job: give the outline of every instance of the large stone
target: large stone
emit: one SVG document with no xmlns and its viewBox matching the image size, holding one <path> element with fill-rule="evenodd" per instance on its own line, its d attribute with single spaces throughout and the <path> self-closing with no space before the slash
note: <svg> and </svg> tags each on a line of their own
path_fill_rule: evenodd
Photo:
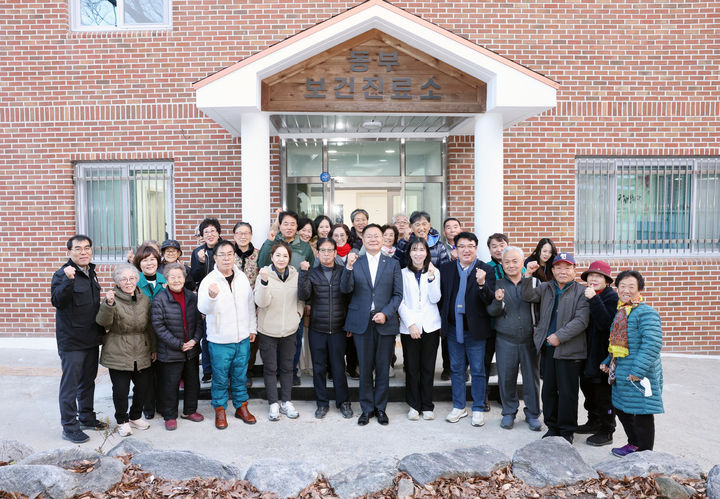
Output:
<svg viewBox="0 0 720 499">
<path fill-rule="evenodd" d="M 423 485 L 441 478 L 455 478 L 461 476 L 476 476 L 489 477 L 494 471 L 510 464 L 509 458 L 493 447 L 482 445 L 477 447 L 458 449 L 446 452 L 418 453 L 409 455 L 400 460 L 398 469 L 407 473 L 418 483 Z"/>
<path fill-rule="evenodd" d="M 402 478 L 398 483 L 398 488 L 397 493 L 398 499 L 407 499 L 413 497 L 415 493 L 415 488 L 414 484 L 412 480 L 406 478 Z"/>
<path fill-rule="evenodd" d="M 34 450 L 30 447 L 16 440 L 0 440 L 0 462 L 17 462 L 34 453 Z"/>
<path fill-rule="evenodd" d="M 79 473 L 68 472 L 75 480 L 74 494 L 79 494 L 87 492 L 104 492 L 119 482 L 125 469 L 125 465 L 120 460 L 104 456 L 90 449 L 79 447 L 62 448 L 38 452 L 22 460 L 18 464 L 22 465 L 43 466 L 47 465 L 56 466 L 65 470 L 77 467 L 89 461 L 92 465 L 92 470 L 87 472 Z"/>
<path fill-rule="evenodd" d="M 211 478 L 215 477 L 230 480 L 238 478 L 238 469 L 234 467 L 206 457 L 191 451 L 175 450 L 151 450 L 134 455 L 130 462 L 141 466 L 143 470 L 163 479 L 181 481 L 198 477 L 203 478 Z"/>
<path fill-rule="evenodd" d="M 515 451 L 512 461 L 513 467 L 513 473 L 516 477 L 533 486 L 556 485 L 569 484 L 598 477 L 597 473 L 583 460 L 577 450 L 562 437 L 548 437 L 531 443 Z"/>
<path fill-rule="evenodd" d="M 259 490 L 265 492 L 272 492 L 281 497 L 295 496 L 318 478 L 319 473 L 311 463 L 299 461 L 288 461 L 271 458 L 256 461 L 248 470 L 244 479 L 249 482 Z"/>
<path fill-rule="evenodd" d="M 143 452 L 147 452 L 153 449 L 152 445 L 146 442 L 130 437 L 124 438 L 117 445 L 107 452 L 107 456 L 112 457 L 129 454 L 135 455 Z"/>
<path fill-rule="evenodd" d="M 0 467 L 0 491 L 20 493 L 30 497 L 42 495 L 51 499 L 64 499 L 74 497 L 77 493 L 78 481 L 74 474 L 59 467 L 50 465 L 28 465 L 17 464 Z"/>
<path fill-rule="evenodd" d="M 676 457 L 666 453 L 650 451 L 642 451 L 633 453 L 619 459 L 616 458 L 596 464 L 595 469 L 605 475 L 613 478 L 634 477 L 644 477 L 654 473 L 670 476 L 678 476 L 699 479 L 702 471 L 698 464 L 690 460 Z"/>
<path fill-rule="evenodd" d="M 707 495 L 709 499 L 720 499 L 720 465 L 715 465 L 708 474 L 707 479 L 706 485 L 707 491 Z"/>
<path fill-rule="evenodd" d="M 655 483 L 658 488 L 660 495 L 668 499 L 688 499 L 692 496 L 684 486 L 676 482 L 672 478 L 664 477 L 655 477 Z"/>
<path fill-rule="evenodd" d="M 394 486 L 394 479 L 397 473 L 397 460 L 392 458 L 387 458 L 368 461 L 346 469 L 328 478 L 328 482 L 338 496 L 343 498 L 359 496 L 369 494 Z"/>
</svg>

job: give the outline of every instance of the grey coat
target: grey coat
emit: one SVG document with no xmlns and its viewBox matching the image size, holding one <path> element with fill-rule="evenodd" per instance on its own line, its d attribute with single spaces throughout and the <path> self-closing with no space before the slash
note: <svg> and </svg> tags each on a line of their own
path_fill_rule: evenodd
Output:
<svg viewBox="0 0 720 499">
<path fill-rule="evenodd" d="M 500 301 L 494 299 L 487 307 L 488 313 L 495 318 L 495 328 L 498 336 L 514 344 L 524 344 L 533 341 L 531 309 L 532 305 L 522 299 L 521 288 L 522 282 L 516 285 L 506 277 L 496 280 L 495 290 L 500 289 L 505 290 L 504 300 Z"/>
<path fill-rule="evenodd" d="M 587 347 L 585 331 L 589 323 L 589 306 L 584 294 L 584 287 L 573 281 L 566 285 L 567 289 L 560 295 L 557 316 L 557 328 L 554 334 L 560 339 L 560 345 L 555 348 L 554 359 L 578 360 L 587 358 Z M 537 287 L 533 287 L 531 278 L 524 277 L 522 281 L 522 296 L 524 300 L 533 303 L 540 303 L 540 313 L 539 320 L 534 332 L 535 349 L 539 352 L 546 340 L 553 310 L 555 295 L 555 281 L 540 283 Z"/>
</svg>

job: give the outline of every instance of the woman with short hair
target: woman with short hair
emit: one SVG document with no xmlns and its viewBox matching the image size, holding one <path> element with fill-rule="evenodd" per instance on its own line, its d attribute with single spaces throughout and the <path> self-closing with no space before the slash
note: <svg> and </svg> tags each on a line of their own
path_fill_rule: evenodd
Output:
<svg viewBox="0 0 720 499">
<path fill-rule="evenodd" d="M 151 315 L 152 324 L 157 336 L 160 388 L 158 396 L 159 411 L 165 420 L 165 428 L 170 431 L 177 429 L 178 403 L 178 391 L 182 379 L 184 382 L 184 403 L 181 418 L 195 422 L 200 422 L 205 418 L 197 412 L 198 400 L 200 387 L 199 368 L 200 341 L 202 337 L 202 319 L 197 307 L 197 295 L 183 287 L 187 276 L 185 267 L 177 262 L 166 264 L 164 271 L 168 286 L 165 290 L 158 294 L 152 304 Z"/>
<path fill-rule="evenodd" d="M 107 292 L 96 317 L 96 322 L 107 330 L 103 338 L 100 364 L 108 368 L 111 379 L 116 420 L 120 436 L 132 435 L 132 428 L 146 430 L 151 426 L 141 418 L 143 407 L 151 381 L 149 368 L 156 357 L 156 337 L 150 322 L 150 300 L 137 286 L 139 274 L 136 268 L 129 264 L 123 263 L 116 266 L 112 275 L 115 285 Z M 128 414 L 128 398 L 131 381 L 133 385 L 133 400 Z"/>
<path fill-rule="evenodd" d="M 660 316 L 654 308 L 645 303 L 641 293 L 644 289 L 644 279 L 640 273 L 634 270 L 621 271 L 616 280 L 619 299 L 617 312 L 610 331 L 609 349 L 610 354 L 602 363 L 600 368 L 609 375 L 609 381 L 612 385 L 612 403 L 628 438 L 628 442 L 625 446 L 611 449 L 613 454 L 620 457 L 639 451 L 653 450 L 655 433 L 654 414 L 664 413 L 662 398 L 663 377 L 660 353 L 662 346 L 662 332 Z"/>
</svg>

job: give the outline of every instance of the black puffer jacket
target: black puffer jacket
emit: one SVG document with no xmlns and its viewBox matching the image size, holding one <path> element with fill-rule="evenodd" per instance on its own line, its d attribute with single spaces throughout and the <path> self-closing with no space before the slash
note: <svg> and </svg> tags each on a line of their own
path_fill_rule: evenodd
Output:
<svg viewBox="0 0 720 499">
<path fill-rule="evenodd" d="M 100 345 L 105 331 L 95 320 L 100 307 L 100 294 L 101 290 L 95 271 L 95 265 L 91 263 L 89 267 L 88 275 L 84 274 L 71 259 L 52 276 L 51 289 L 51 301 L 56 310 L 56 338 L 59 351 L 74 351 L 92 348 Z M 64 272 L 64 268 L 70 266 L 76 268 L 75 279 L 69 279 Z"/>
<path fill-rule="evenodd" d="M 592 378 L 599 382 L 601 378 L 601 373 L 599 366 L 608 355 L 609 335 L 612 324 L 617 311 L 618 296 L 615 290 L 608 285 L 604 289 L 602 293 L 596 295 L 588 301 L 590 309 L 590 318 L 588 327 L 586 331 L 588 350 L 588 357 L 582 375 L 587 378 Z"/>
<path fill-rule="evenodd" d="M 298 299 L 306 301 L 312 299 L 312 304 L 310 318 L 310 328 L 323 333 L 345 333 L 344 325 L 347 312 L 348 296 L 340 292 L 340 282 L 344 267 L 335 264 L 330 283 L 326 277 L 321 266 L 314 267 L 307 271 L 300 271 L 298 282 Z"/>
<path fill-rule="evenodd" d="M 197 295 L 185 289 L 185 307 L 187 326 L 187 341 L 193 339 L 197 342 L 194 348 L 186 352 L 181 351 L 185 340 L 184 325 L 181 306 L 175 299 L 167 287 L 153 299 L 151 313 L 151 322 L 157 336 L 157 357 L 160 362 L 181 362 L 197 356 L 200 350 L 200 341 L 202 337 L 202 320 L 197 307 Z"/>
</svg>

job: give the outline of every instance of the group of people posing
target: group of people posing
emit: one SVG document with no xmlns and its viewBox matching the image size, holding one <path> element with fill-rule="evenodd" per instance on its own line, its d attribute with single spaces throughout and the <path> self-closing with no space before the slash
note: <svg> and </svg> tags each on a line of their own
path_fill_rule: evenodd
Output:
<svg viewBox="0 0 720 499">
<path fill-rule="evenodd" d="M 528 258 L 500 232 L 486 239 L 492 259 L 486 263 L 477 259 L 479 239 L 452 217 L 443 222 L 444 241 L 425 212 L 394 216 L 392 225 L 370 224 L 365 209 L 351 213 L 352 229 L 320 215 L 313 222 L 289 211 L 280 212 L 261 248 L 253 247 L 250 223 L 236 223 L 231 239 L 222 239 L 219 221 L 205 218 L 198 228 L 203 243 L 192 252 L 189 266 L 180 263 L 181 248 L 177 241 L 146 242 L 112 272 L 114 287 L 102 296 L 92 259 L 92 242 L 88 236 L 74 235 L 68 242 L 69 260 L 53 277 L 51 288 L 63 374 L 60 389 L 60 406 L 64 438 L 76 443 L 89 439 L 82 429 L 105 429 L 93 411 L 94 382 L 99 362 L 110 370 L 118 432 L 124 436 L 147 428 L 156 410 L 163 416 L 166 430 L 177 429 L 179 386 L 184 385 L 183 419 L 198 422 L 205 418 L 197 411 L 202 358 L 203 380 L 210 381 L 216 428 L 227 428 L 227 405 L 231 398 L 236 417 L 249 425 L 257 421 L 248 408 L 249 371 L 260 351 L 270 421 L 299 417 L 290 393 L 297 382 L 305 315 L 317 405 L 315 417 L 321 419 L 329 412 L 328 377 L 332 378 L 336 407 L 345 419 L 354 416 L 348 390 L 347 376 L 359 377 L 360 426 L 375 418 L 381 426 L 390 423 L 386 410 L 397 335 L 401 337 L 409 420 L 434 420 L 433 387 L 437 352 L 442 344 L 443 378 L 451 381 L 453 408 L 444 419 L 453 424 L 468 416 L 473 426 L 482 426 L 489 407 L 487 379 L 493 356 L 496 362 L 503 428 L 512 429 L 519 409 L 518 370 L 522 373 L 524 418 L 530 430 L 541 431 L 541 412 L 548 436 L 560 436 L 572 443 L 574 433 L 589 433 L 588 445 L 612 444 L 616 415 L 624 427 L 629 443 L 611 451 L 618 456 L 654 448 L 654 414 L 663 412 L 660 354 L 662 338 L 659 314 L 643 301 L 644 277 L 634 269 L 618 273 L 614 283 L 609 264 L 595 260 L 577 282 L 574 255 L 558 251 L 551 239 L 542 239 Z M 578 427 L 579 390 L 583 391 L 589 421 Z M 467 409 L 466 386 L 468 371 L 472 397 L 470 414 Z M 134 396 L 128 410 L 128 399 L 131 382 Z"/>
</svg>

